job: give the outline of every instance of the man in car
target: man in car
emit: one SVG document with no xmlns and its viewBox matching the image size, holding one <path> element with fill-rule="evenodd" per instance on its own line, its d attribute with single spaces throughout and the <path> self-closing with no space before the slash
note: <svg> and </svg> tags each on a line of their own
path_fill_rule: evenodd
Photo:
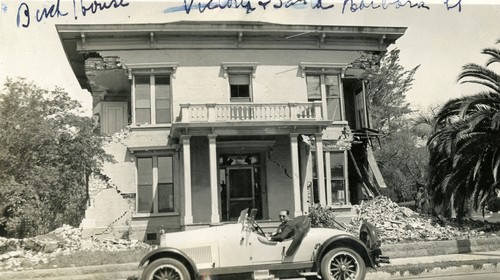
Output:
<svg viewBox="0 0 500 280">
<path fill-rule="evenodd" d="M 282 241 L 286 239 L 292 238 L 294 234 L 294 227 L 290 224 L 289 211 L 290 210 L 282 210 L 281 212 L 280 210 L 279 218 L 281 222 L 277 229 L 271 236 L 270 240 L 273 241 Z"/>
</svg>

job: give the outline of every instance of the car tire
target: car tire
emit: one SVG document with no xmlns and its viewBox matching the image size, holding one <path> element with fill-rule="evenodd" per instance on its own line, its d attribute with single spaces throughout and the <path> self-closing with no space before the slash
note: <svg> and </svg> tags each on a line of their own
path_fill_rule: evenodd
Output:
<svg viewBox="0 0 500 280">
<path fill-rule="evenodd" d="M 321 274 L 323 279 L 328 280 L 349 279 L 362 280 L 365 278 L 366 270 L 366 266 L 363 260 L 359 254 L 353 250 L 349 248 L 338 248 L 331 250 L 324 255 L 321 261 Z"/>
<path fill-rule="evenodd" d="M 185 280 L 191 280 L 189 272 L 184 264 L 179 261 L 175 259 L 169 258 L 162 258 L 152 262 L 148 264 L 143 273 L 141 279 L 144 280 L 162 279 Z"/>
</svg>

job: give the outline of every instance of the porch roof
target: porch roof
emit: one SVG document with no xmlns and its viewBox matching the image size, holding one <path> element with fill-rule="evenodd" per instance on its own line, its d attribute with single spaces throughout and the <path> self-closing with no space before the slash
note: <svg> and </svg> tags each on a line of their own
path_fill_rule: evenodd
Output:
<svg viewBox="0 0 500 280">
<path fill-rule="evenodd" d="M 320 133 L 325 128 L 330 125 L 331 125 L 332 121 L 326 120 L 316 120 L 302 121 L 291 121 L 287 122 L 273 121 L 258 121 L 230 122 L 178 123 L 173 123 L 172 125 L 171 138 L 177 138 L 185 134 L 197 136 L 202 136 L 210 134 L 216 134 L 222 136 L 234 136 L 238 135 L 242 136 L 263 135 L 287 135 L 291 133 L 308 134 Z"/>
</svg>

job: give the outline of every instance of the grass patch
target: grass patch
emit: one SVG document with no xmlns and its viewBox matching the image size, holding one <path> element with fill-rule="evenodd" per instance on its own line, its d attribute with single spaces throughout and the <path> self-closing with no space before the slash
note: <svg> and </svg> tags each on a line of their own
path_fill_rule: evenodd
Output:
<svg viewBox="0 0 500 280">
<path fill-rule="evenodd" d="M 59 255 L 45 264 L 42 263 L 31 267 L 35 269 L 53 268 L 74 267 L 101 265 L 111 264 L 134 263 L 139 264 L 140 261 L 151 249 L 133 249 L 135 250 L 119 251 L 112 252 L 110 251 L 77 251 L 71 254 L 63 255 Z"/>
</svg>

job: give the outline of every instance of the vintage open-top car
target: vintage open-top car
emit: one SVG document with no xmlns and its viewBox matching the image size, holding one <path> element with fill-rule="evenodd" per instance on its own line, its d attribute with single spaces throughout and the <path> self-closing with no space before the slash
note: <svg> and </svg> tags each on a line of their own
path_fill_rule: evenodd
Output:
<svg viewBox="0 0 500 280">
<path fill-rule="evenodd" d="M 143 280 L 161 279 L 178 280 L 213 279 L 252 279 L 255 271 L 268 272 L 279 277 L 306 277 L 312 280 L 319 275 L 324 279 L 364 279 L 366 272 L 366 267 L 376 267 L 381 262 L 389 262 L 386 257 L 381 256 L 380 245 L 377 234 L 372 226 L 366 223 L 361 225 L 359 238 L 342 230 L 326 228 L 310 228 L 310 220 L 305 216 L 300 216 L 290 221 L 294 229 L 294 237 L 280 242 L 270 240 L 255 220 L 256 209 L 252 209 L 249 214 L 246 208 L 241 213 L 238 223 L 182 232 L 162 234 L 160 246 L 146 255 L 140 263 L 140 268 L 147 263 L 142 275 Z M 263 278 L 259 275 L 259 279 L 274 279 L 272 278 Z"/>
</svg>

